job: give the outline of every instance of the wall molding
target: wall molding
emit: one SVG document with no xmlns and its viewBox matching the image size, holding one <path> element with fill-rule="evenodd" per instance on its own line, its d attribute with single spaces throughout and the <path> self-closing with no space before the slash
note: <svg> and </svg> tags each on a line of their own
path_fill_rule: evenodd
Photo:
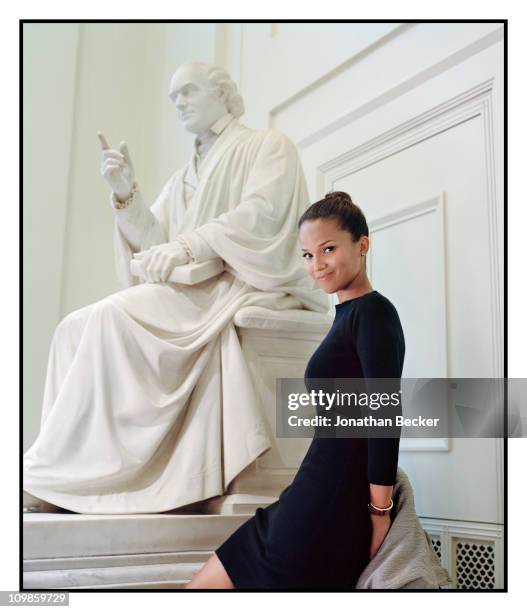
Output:
<svg viewBox="0 0 527 612">
<path fill-rule="evenodd" d="M 269 127 L 274 127 L 275 119 L 280 112 L 292 106 L 297 102 L 301 101 L 303 97 L 327 84 L 333 79 L 344 73 L 390 41 L 403 35 L 419 24 L 404 22 L 395 25 L 393 29 L 375 38 L 359 50 L 353 52 L 351 56 L 344 61 L 340 63 L 328 72 L 320 76 L 281 101 L 269 110 L 269 119 L 268 123 Z M 303 139 L 298 144 L 299 148 L 306 145 L 304 143 L 314 136 L 315 138 L 310 144 L 320 139 L 315 136 L 322 133 L 322 138 L 341 127 L 340 123 L 344 120 L 344 124 L 349 123 L 349 113 L 335 121 L 327 124 L 322 129 Z M 375 98 L 359 108 L 368 108 Z"/>
<path fill-rule="evenodd" d="M 496 84 L 494 77 L 484 80 L 477 85 L 466 90 L 429 109 L 336 157 L 316 167 L 318 197 L 332 190 L 335 183 L 339 180 L 349 176 L 438 134 L 477 117 L 481 117 L 484 133 L 487 186 L 487 194 L 485 205 L 489 231 L 488 239 L 489 247 L 488 251 L 490 276 L 491 309 L 492 377 L 503 377 L 503 341 L 500 299 L 501 282 L 500 278 L 497 228 L 498 204 L 496 189 L 496 172 L 492 139 L 493 129 L 492 100 Z"/>
<path fill-rule="evenodd" d="M 446 272 L 445 249 L 444 218 L 444 193 L 442 192 L 437 195 L 431 196 L 415 204 L 411 204 L 374 220 L 368 223 L 369 227 L 372 247 L 371 254 L 367 259 L 367 270 L 369 279 L 373 279 L 373 260 L 375 256 L 375 240 L 374 236 L 376 232 L 413 220 L 425 215 L 434 214 L 439 225 L 437 229 L 441 241 L 440 250 L 442 259 L 438 267 L 438 272 L 443 289 L 441 293 L 443 297 L 441 306 L 442 310 L 441 324 L 442 328 L 443 356 L 444 354 L 443 372 L 438 372 L 437 376 L 449 377 L 450 370 L 448 356 L 448 341 L 446 307 Z M 400 451 L 450 451 L 449 438 L 406 438 L 402 437 L 400 443 Z"/>
<path fill-rule="evenodd" d="M 297 146 L 302 149 L 314 144 L 349 124 L 359 119 L 422 85 L 432 79 L 498 42 L 503 39 L 503 30 L 499 29 L 484 36 L 478 40 L 459 50 L 392 87 L 349 112 L 326 124 L 321 128 L 302 138 L 297 142 Z M 283 103 L 269 112 L 271 126 L 276 112 L 287 105 Z M 303 95 L 314 87 L 303 89 Z M 402 33 L 396 29 L 395 34 Z M 291 99 L 287 104 L 291 104 Z"/>
<path fill-rule="evenodd" d="M 494 78 L 489 78 L 475 86 L 450 98 L 438 105 L 416 115 L 410 119 L 388 130 L 321 165 L 317 169 L 324 177 L 333 182 L 351 173 L 384 159 L 454 126 L 481 114 L 487 110 L 484 104 L 488 99 L 494 87 Z"/>
</svg>

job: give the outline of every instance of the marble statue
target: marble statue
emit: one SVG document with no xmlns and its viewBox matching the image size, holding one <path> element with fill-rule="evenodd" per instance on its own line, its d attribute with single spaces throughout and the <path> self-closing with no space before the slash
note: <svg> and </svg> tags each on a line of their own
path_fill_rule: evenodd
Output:
<svg viewBox="0 0 527 612">
<path fill-rule="evenodd" d="M 241 307 L 256 305 L 276 310 L 297 309 L 328 312 L 327 298 L 305 271 L 297 241 L 296 222 L 310 202 L 299 157 L 293 142 L 276 129 L 252 130 L 238 122 L 245 109 L 234 82 L 223 69 L 198 62 L 180 66 L 171 79 L 170 96 L 186 129 L 195 134 L 194 150 L 188 163 L 172 175 L 151 207 L 144 203 L 126 143 L 113 150 L 100 132 L 102 155 L 101 173 L 112 189 L 110 201 L 114 216 L 114 248 L 119 291 L 67 315 L 55 330 L 50 349 L 39 436 L 23 457 L 23 491 L 46 503 L 79 513 L 128 513 L 163 512 L 224 493 L 235 476 L 272 446 L 232 319 Z M 170 282 L 169 276 L 178 267 L 216 258 L 223 260 L 222 273 L 193 285 Z M 141 261 L 143 277 L 131 273 L 132 261 Z"/>
</svg>

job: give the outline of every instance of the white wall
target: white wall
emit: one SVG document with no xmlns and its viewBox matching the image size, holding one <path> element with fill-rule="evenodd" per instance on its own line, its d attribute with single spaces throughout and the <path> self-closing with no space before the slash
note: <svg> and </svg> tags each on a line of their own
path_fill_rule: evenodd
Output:
<svg viewBox="0 0 527 612">
<path fill-rule="evenodd" d="M 163 26 L 152 24 L 82 24 L 80 32 L 70 173 L 61 306 L 62 316 L 77 308 L 97 300 L 116 289 L 112 248 L 113 214 L 109 202 L 109 188 L 100 175 L 100 146 L 96 134 L 99 129 L 103 131 L 112 147 L 118 148 L 121 140 L 127 141 L 138 179 L 147 202 L 156 195 L 158 146 L 159 135 L 160 81 L 163 58 Z"/>
<path fill-rule="evenodd" d="M 69 192 L 70 155 L 72 146 L 72 127 L 75 97 L 79 26 L 75 24 L 25 24 L 24 29 L 23 62 L 23 273 L 23 309 L 24 449 L 38 432 L 42 395 L 42 387 L 46 370 L 49 341 L 61 312 L 62 267 L 68 196 Z"/>
</svg>

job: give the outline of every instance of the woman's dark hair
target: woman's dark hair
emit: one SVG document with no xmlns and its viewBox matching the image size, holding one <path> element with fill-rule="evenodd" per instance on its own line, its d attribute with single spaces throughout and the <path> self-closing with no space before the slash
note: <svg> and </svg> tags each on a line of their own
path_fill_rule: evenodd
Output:
<svg viewBox="0 0 527 612">
<path fill-rule="evenodd" d="M 364 215 L 360 208 L 352 202 L 350 195 L 345 192 L 339 191 L 327 193 L 324 198 L 311 205 L 301 216 L 298 223 L 298 230 L 305 221 L 320 219 L 335 219 L 339 224 L 342 229 L 350 232 L 352 236 L 352 241 L 356 242 L 362 235 L 369 236 L 368 226 Z"/>
</svg>

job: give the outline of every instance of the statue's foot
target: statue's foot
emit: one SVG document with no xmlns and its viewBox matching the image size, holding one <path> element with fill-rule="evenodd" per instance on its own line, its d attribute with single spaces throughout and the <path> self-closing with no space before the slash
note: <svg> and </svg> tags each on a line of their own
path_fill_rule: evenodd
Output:
<svg viewBox="0 0 527 612">
<path fill-rule="evenodd" d="M 23 513 L 29 512 L 48 513 L 62 512 L 64 509 L 32 495 L 24 490 L 23 493 Z"/>
</svg>

